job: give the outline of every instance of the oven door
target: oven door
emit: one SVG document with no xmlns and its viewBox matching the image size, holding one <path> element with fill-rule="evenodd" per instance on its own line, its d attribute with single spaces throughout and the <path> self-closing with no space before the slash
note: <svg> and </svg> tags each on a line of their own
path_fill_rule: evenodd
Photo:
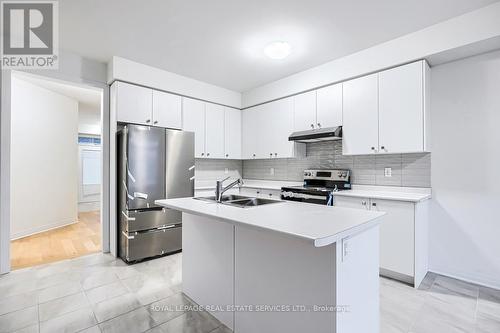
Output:
<svg viewBox="0 0 500 333">
<path fill-rule="evenodd" d="M 319 195 L 316 195 L 305 193 L 286 191 L 281 191 L 281 199 L 284 200 L 301 202 L 317 204 L 326 205 L 332 205 L 331 194 L 327 193 Z"/>
</svg>

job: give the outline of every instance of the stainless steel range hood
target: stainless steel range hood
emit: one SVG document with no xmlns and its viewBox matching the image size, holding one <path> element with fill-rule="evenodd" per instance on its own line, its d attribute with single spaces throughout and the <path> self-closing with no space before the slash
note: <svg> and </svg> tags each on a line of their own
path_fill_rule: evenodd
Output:
<svg viewBox="0 0 500 333">
<path fill-rule="evenodd" d="M 329 141 L 342 139 L 342 125 L 337 127 L 333 127 L 300 131 L 294 132 L 290 135 L 288 139 L 289 141 L 304 142 L 304 143 L 311 142 Z"/>
</svg>

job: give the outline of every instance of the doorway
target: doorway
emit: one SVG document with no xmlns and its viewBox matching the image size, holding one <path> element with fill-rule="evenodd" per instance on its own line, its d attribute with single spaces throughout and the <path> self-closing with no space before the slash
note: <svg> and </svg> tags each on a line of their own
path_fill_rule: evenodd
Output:
<svg viewBox="0 0 500 333">
<path fill-rule="evenodd" d="M 63 260 L 102 251 L 103 238 L 102 211 L 102 173 L 103 168 L 102 131 L 103 93 L 102 89 L 49 79 L 39 76 L 17 72 L 12 74 L 11 82 L 10 185 L 10 262 L 12 270 Z"/>
</svg>

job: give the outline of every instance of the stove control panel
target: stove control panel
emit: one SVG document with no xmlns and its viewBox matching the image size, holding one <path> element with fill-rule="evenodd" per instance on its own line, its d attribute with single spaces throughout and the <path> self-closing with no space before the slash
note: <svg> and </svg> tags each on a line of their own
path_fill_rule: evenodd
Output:
<svg viewBox="0 0 500 333">
<path fill-rule="evenodd" d="M 338 181 L 344 181 L 348 182 L 350 177 L 350 170 L 346 169 L 337 169 L 333 170 L 304 170 L 304 180 L 313 179 L 323 180 Z"/>
</svg>

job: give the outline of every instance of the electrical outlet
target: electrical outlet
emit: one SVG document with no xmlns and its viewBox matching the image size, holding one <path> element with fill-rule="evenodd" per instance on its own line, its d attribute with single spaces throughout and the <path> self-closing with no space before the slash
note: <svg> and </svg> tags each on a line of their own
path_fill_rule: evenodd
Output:
<svg viewBox="0 0 500 333">
<path fill-rule="evenodd" d="M 270 175 L 274 175 L 275 173 L 275 169 L 274 168 L 270 168 Z"/>
<path fill-rule="evenodd" d="M 229 172 L 228 168 L 225 168 L 224 171 L 225 174 L 228 174 Z"/>
<path fill-rule="evenodd" d="M 388 167 L 387 166 L 384 170 L 384 173 L 385 177 L 392 177 L 392 168 Z"/>
</svg>

